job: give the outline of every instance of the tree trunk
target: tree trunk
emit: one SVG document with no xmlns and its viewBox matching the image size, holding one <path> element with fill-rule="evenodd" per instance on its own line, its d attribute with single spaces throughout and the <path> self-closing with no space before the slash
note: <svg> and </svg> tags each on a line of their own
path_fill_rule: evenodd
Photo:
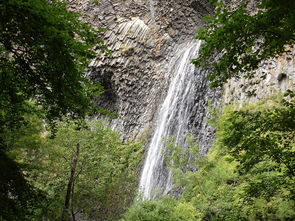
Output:
<svg viewBox="0 0 295 221">
<path fill-rule="evenodd" d="M 72 192 L 75 180 L 75 177 L 77 165 L 79 159 L 80 149 L 80 143 L 77 143 L 76 150 L 76 152 L 73 158 L 71 166 L 71 171 L 67 187 L 67 189 L 64 206 L 62 213 L 62 221 L 66 221 L 70 220 L 70 204 L 72 197 Z"/>
<path fill-rule="evenodd" d="M 71 209 L 72 221 L 76 221 L 75 216 L 74 207 L 72 202 L 71 205 Z M 71 190 L 72 196 L 73 199 L 74 195 L 74 184 L 72 187 L 72 192 Z M 78 177 L 78 174 L 77 175 Z"/>
</svg>

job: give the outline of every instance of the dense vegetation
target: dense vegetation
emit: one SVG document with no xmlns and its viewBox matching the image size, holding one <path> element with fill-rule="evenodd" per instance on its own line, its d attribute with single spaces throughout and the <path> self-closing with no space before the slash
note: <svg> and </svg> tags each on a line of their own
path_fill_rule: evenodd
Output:
<svg viewBox="0 0 295 221">
<path fill-rule="evenodd" d="M 79 22 L 79 15 L 66 10 L 66 4 L 61 1 L 33 0 L 0 0 L 1 13 L 0 22 L 0 78 L 1 82 L 0 89 L 1 94 L 0 101 L 1 106 L 0 115 L 0 164 L 1 168 L 0 181 L 0 220 L 65 220 L 90 217 L 99 220 L 115 220 L 126 208 L 134 197 L 138 165 L 141 159 L 142 147 L 140 143 L 129 142 L 123 143 L 118 135 L 100 122 L 86 120 L 89 116 L 98 112 L 108 113 L 98 108 L 93 104 L 91 99 L 103 92 L 102 87 L 88 80 L 85 73 L 89 61 L 96 55 L 95 50 L 106 51 L 103 41 L 97 36 L 101 30 L 93 30 L 86 24 Z"/>
<path fill-rule="evenodd" d="M 60 220 L 63 214 L 63 220 L 68 220 L 68 214 L 72 215 L 74 221 L 76 217 L 90 217 L 96 220 L 115 220 L 126 208 L 134 197 L 136 185 L 137 168 L 142 156 L 143 146 L 139 143 L 122 143 L 119 135 L 114 132 L 100 121 L 93 121 L 78 125 L 72 121 L 68 122 L 60 122 L 57 126 L 57 131 L 54 138 L 50 138 L 50 133 L 43 130 L 42 121 L 36 116 L 27 118 L 28 124 L 22 127 L 15 133 L 6 133 L 6 139 L 13 148 L 8 154 L 11 159 L 15 159 L 30 186 L 39 194 L 35 199 L 35 204 L 29 206 L 30 213 L 25 213 L 21 216 L 20 211 L 24 210 L 22 202 L 16 205 L 13 212 L 2 217 L 6 220 L 41 220 L 45 218 L 51 220 Z"/>
<path fill-rule="evenodd" d="M 58 1 L 36 0 L 0 0 L 1 17 L 0 24 L 0 60 L 1 68 L 0 72 L 1 86 L 1 116 L 0 121 L 1 125 L 1 129 L 17 127 L 23 121 L 22 117 L 24 113 L 31 111 L 26 101 L 33 99 L 45 110 L 46 116 L 51 122 L 61 116 L 66 115 L 76 117 L 82 117 L 90 111 L 91 103 L 91 97 L 88 96 L 92 89 L 96 90 L 101 94 L 101 88 L 97 85 L 93 85 L 85 76 L 85 70 L 90 60 L 95 54 L 92 47 L 103 47 L 102 40 L 97 37 L 98 31 L 93 30 L 89 26 L 78 21 L 78 15 L 68 11 L 65 4 Z"/>
<path fill-rule="evenodd" d="M 207 161 L 201 165 L 200 170 L 196 173 L 185 192 L 183 198 L 193 203 L 210 220 L 293 220 L 295 216 L 294 205 L 294 177 L 292 174 L 294 171 L 294 162 L 290 159 L 294 159 L 295 149 L 294 151 L 295 137 L 294 128 L 295 124 L 294 119 L 295 103 L 294 94 L 291 94 L 292 98 L 286 97 L 288 100 L 280 98 L 261 101 L 256 104 L 250 105 L 246 105 L 237 111 L 234 107 L 227 108 L 217 122 L 217 140 L 214 148 L 207 158 Z"/>
<path fill-rule="evenodd" d="M 133 176 L 136 163 L 128 152 L 137 153 L 138 145 L 128 144 L 124 146 L 113 132 L 98 125 L 96 129 L 90 130 L 84 118 L 100 110 L 93 105 L 91 98 L 102 93 L 102 87 L 91 82 L 84 75 L 89 61 L 96 55 L 94 49 L 100 49 L 105 50 L 102 40 L 96 35 L 102 30 L 93 30 L 86 24 L 80 22 L 78 15 L 66 9 L 66 4 L 61 1 L 33 0 L 0 0 L 0 7 L 1 12 L 0 21 L 0 94 L 0 164 L 1 168 L 0 181 L 0 220 L 39 220 L 44 218 L 61 219 L 61 211 L 64 207 L 63 219 L 68 219 L 70 206 L 72 212 L 82 215 L 93 215 L 94 204 L 85 208 L 94 199 L 88 196 L 89 202 L 81 201 L 81 197 L 74 188 L 82 194 L 95 197 L 106 198 L 120 190 L 119 179 L 128 180 L 132 178 L 123 174 L 129 171 L 128 175 Z M 114 211 L 114 205 L 106 205 L 108 201 L 104 200 L 98 209 L 106 216 Z M 114 202 L 120 201 L 123 195 L 133 196 L 129 191 L 133 184 L 130 180 L 129 185 L 125 184 L 122 193 L 116 195 Z M 116 171 L 111 166 L 108 171 L 102 162 L 98 162 L 99 157 L 109 157 L 110 167 L 114 161 L 119 165 Z M 95 194 L 90 194 L 90 186 L 95 180 L 103 183 L 95 186 L 101 190 Z M 95 164 L 107 175 L 109 179 L 93 172 Z M 65 116 L 70 123 L 66 126 L 57 121 L 63 121 Z M 85 156 L 91 154 L 93 159 L 85 164 Z M 81 169 L 89 175 L 83 177 L 77 173 Z M 118 212 L 125 206 L 127 202 L 121 202 Z M 48 130 L 56 138 L 49 140 Z M 75 152 L 71 149 L 79 146 L 80 150 Z M 85 137 L 89 138 L 89 143 L 85 145 Z M 101 193 L 104 187 L 106 191 L 102 197 Z M 116 149 L 117 155 L 110 153 Z M 70 165 L 76 172 L 69 169 Z M 57 134 L 57 124 L 59 130 Z"/>
<path fill-rule="evenodd" d="M 179 202 L 171 198 L 164 197 L 159 199 L 147 201 L 142 201 L 134 203 L 129 209 L 128 211 L 121 220 L 124 221 L 182 221 L 199 221 L 201 216 L 195 208 L 191 203 Z"/>
<path fill-rule="evenodd" d="M 126 214 L 126 220 L 218 220 L 295 220 L 295 194 L 294 190 L 295 179 L 294 175 L 295 141 L 295 94 L 289 91 L 285 97 L 280 96 L 266 99 L 255 104 L 248 104 L 238 110 L 233 106 L 227 107 L 219 118 L 214 120 L 217 128 L 217 138 L 214 146 L 206 157 L 197 156 L 198 148 L 197 141 L 189 137 L 190 146 L 187 151 L 194 156 L 194 161 L 189 163 L 198 167 L 198 171 L 191 171 L 183 170 L 180 166 L 188 164 L 187 152 L 179 151 L 179 147 L 170 143 L 169 153 L 174 161 L 172 166 L 175 176 L 176 186 L 182 186 L 184 191 L 179 200 L 167 199 L 160 199 L 152 201 L 136 203 Z M 184 206 L 180 211 L 179 206 Z"/>
</svg>

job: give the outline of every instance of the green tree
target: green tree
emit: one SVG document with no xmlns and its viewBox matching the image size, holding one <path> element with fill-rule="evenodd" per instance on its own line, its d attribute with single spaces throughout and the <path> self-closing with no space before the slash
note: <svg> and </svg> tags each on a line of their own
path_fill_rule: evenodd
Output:
<svg viewBox="0 0 295 221">
<path fill-rule="evenodd" d="M 229 150 L 230 154 L 236 158 L 240 163 L 239 167 L 239 172 L 242 173 L 248 172 L 254 166 L 268 159 L 284 167 L 285 176 L 294 177 L 295 173 L 295 162 L 291 159 L 295 158 L 294 146 L 295 142 L 295 95 L 293 91 L 289 91 L 285 94 L 285 98 L 275 99 L 268 104 L 264 100 L 252 105 L 248 105 L 237 111 L 228 111 L 223 114 L 220 120 L 223 124 L 219 126 L 219 133 L 222 134 L 220 140 L 224 146 Z"/>
<path fill-rule="evenodd" d="M 293 0 L 259 0 L 256 7 L 252 10 L 247 9 L 247 3 L 241 3 L 239 7 L 232 9 L 227 5 L 221 2 L 216 3 L 216 11 L 214 15 L 207 17 L 208 23 L 205 28 L 199 30 L 196 38 L 204 41 L 200 51 L 200 56 L 192 61 L 194 64 L 210 70 L 208 77 L 211 82 L 211 86 L 216 87 L 226 83 L 229 78 L 236 77 L 241 77 L 252 78 L 255 71 L 264 60 L 280 55 L 291 49 L 295 41 L 295 6 Z"/>
<path fill-rule="evenodd" d="M 207 156 L 201 160 L 196 155 L 198 171 L 194 172 L 183 172 L 182 176 L 175 176 L 175 178 L 181 177 L 181 184 L 185 190 L 181 197 L 184 202 L 191 203 L 201 214 L 203 220 L 289 220 L 295 219 L 294 200 L 294 162 L 295 152 L 294 147 L 295 141 L 294 124 L 294 93 L 289 90 L 284 97 L 278 96 L 263 100 L 255 104 L 245 105 L 237 111 L 235 107 L 227 107 L 215 124 L 217 125 L 217 140 Z M 176 147 L 176 153 L 180 154 L 179 158 L 188 153 L 178 153 Z"/>
<path fill-rule="evenodd" d="M 27 124 L 25 115 L 36 112 L 36 106 L 41 106 L 44 111 L 43 117 L 52 124 L 63 115 L 71 116 L 75 118 L 83 117 L 92 111 L 94 106 L 91 101 L 91 96 L 101 93 L 101 86 L 92 84 L 85 76 L 85 69 L 90 59 L 95 55 L 94 46 L 98 48 L 104 48 L 102 40 L 96 36 L 100 30 L 95 31 L 87 25 L 80 22 L 77 14 L 66 10 L 66 4 L 58 0 L 49 1 L 45 0 L 0 0 L 0 82 L 0 154 L 1 164 L 6 170 L 1 169 L 0 180 L 1 193 L 0 197 L 1 217 L 8 220 L 26 220 L 25 214 L 31 212 L 24 206 L 30 204 L 27 196 L 32 192 L 26 182 L 20 165 L 13 165 L 13 161 L 7 154 L 14 146 L 5 139 L 7 134 L 17 133 L 17 130 Z M 29 100 L 34 100 L 36 105 L 30 104 Z M 14 210 L 14 218 L 8 216 Z M 22 212 L 16 208 L 22 208 Z"/>
<path fill-rule="evenodd" d="M 0 88 L 1 94 L 1 128 L 5 127 L 11 127 L 22 119 L 23 114 L 26 110 L 26 100 L 33 99 L 47 111 L 46 114 L 49 119 L 53 120 L 65 114 L 70 114 L 76 117 L 80 117 L 85 115 L 89 109 L 91 102 L 89 95 L 91 82 L 85 76 L 85 70 L 90 59 L 94 57 L 95 53 L 92 49 L 95 45 L 102 48 L 103 44 L 102 40 L 97 37 L 98 31 L 93 30 L 87 25 L 80 22 L 77 14 L 66 10 L 66 5 L 60 1 L 34 0 L 1 0 L 0 3 L 1 14 L 0 27 L 1 34 L 0 39 L 0 74 L 1 84 Z"/>
<path fill-rule="evenodd" d="M 62 220 L 68 220 L 70 216 L 74 221 L 77 214 L 86 218 L 90 217 L 96 220 L 116 220 L 126 208 L 135 196 L 137 184 L 137 169 L 140 162 L 143 151 L 143 146 L 139 143 L 127 143 L 123 144 L 118 134 L 113 131 L 100 122 L 88 122 L 81 126 L 71 122 L 67 123 L 59 123 L 56 134 L 55 139 L 50 139 L 48 135 L 42 148 L 32 150 L 26 160 L 33 161 L 36 167 L 28 171 L 28 179 L 48 196 L 47 201 L 43 204 L 43 208 L 40 217 L 47 218 L 51 220 L 59 220 L 63 212 Z"/>
<path fill-rule="evenodd" d="M 32 220 L 31 218 L 41 205 L 46 196 L 47 195 L 26 179 L 28 173 L 26 172 L 36 166 L 35 164 L 25 160 L 25 156 L 28 157 L 29 153 L 36 151 L 42 144 L 42 140 L 40 136 L 43 128 L 41 119 L 37 114 L 39 110 L 35 110 L 35 112 L 25 114 L 24 118 L 26 118 L 26 124 L 21 124 L 17 130 L 12 131 L 8 129 L 4 130 L 0 135 L 2 140 L 10 147 L 10 151 L 8 151 L 4 154 L 0 154 L 1 173 L 0 184 L 0 206 L 1 204 L 0 220 Z M 11 195 L 7 195 L 7 191 L 11 192 Z M 18 194 L 13 195 L 14 193 Z"/>
</svg>

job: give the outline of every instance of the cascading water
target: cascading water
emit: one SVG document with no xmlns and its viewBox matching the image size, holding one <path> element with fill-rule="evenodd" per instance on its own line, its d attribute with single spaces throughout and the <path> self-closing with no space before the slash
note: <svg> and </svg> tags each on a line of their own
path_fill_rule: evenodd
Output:
<svg viewBox="0 0 295 221">
<path fill-rule="evenodd" d="M 165 99 L 160 110 L 155 130 L 150 144 L 140 180 L 139 191 L 143 196 L 144 199 L 150 199 L 162 194 L 168 194 L 172 188 L 172 174 L 168 171 L 163 154 L 165 148 L 163 144 L 163 139 L 171 136 L 175 137 L 175 142 L 179 144 L 184 144 L 186 135 L 189 131 L 188 126 L 192 118 L 192 109 L 196 107 L 196 89 L 195 84 L 198 75 L 202 75 L 201 80 L 205 74 L 203 71 L 196 71 L 194 67 L 191 63 L 191 59 L 196 57 L 201 44 L 199 40 L 198 42 L 191 42 L 184 46 L 178 47 L 174 56 L 170 63 L 170 69 L 167 76 L 172 79 Z M 204 84 L 204 82 L 199 83 Z"/>
</svg>

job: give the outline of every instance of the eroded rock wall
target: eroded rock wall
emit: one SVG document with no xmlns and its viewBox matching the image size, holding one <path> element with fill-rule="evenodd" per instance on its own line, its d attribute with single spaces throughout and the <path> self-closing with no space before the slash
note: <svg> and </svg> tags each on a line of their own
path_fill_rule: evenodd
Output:
<svg viewBox="0 0 295 221">
<path fill-rule="evenodd" d="M 252 103 L 260 99 L 265 98 L 274 94 L 278 93 L 282 93 L 289 89 L 294 89 L 295 83 L 295 60 L 294 58 L 295 52 L 294 48 L 293 50 L 288 50 L 284 55 L 273 58 L 266 61 L 264 63 L 255 73 L 255 78 L 250 80 L 242 79 L 233 79 L 228 82 L 225 86 L 224 91 L 223 100 L 225 104 L 236 103 L 240 105 L 244 103 Z M 266 75 L 265 79 L 261 77 Z"/>
<path fill-rule="evenodd" d="M 122 134 L 123 138 L 137 138 L 141 136 L 150 134 L 154 127 L 156 117 L 161 104 L 164 100 L 171 77 L 167 73 L 169 63 L 175 54 L 175 49 L 180 45 L 192 39 L 196 30 L 204 25 L 201 17 L 213 12 L 213 7 L 209 5 L 209 0 L 125 0 L 68 0 L 70 4 L 70 9 L 80 12 L 85 20 L 94 27 L 102 27 L 106 29 L 102 36 L 111 52 L 111 56 L 99 55 L 92 63 L 90 69 L 92 79 L 101 83 L 105 89 L 105 94 L 97 99 L 97 104 L 107 109 L 118 113 L 119 118 L 111 122 L 112 126 Z M 249 82 L 242 79 L 233 79 L 224 87 L 223 100 L 225 104 L 234 103 L 253 102 L 278 91 L 284 91 L 293 87 L 295 81 L 294 64 L 294 50 L 288 52 L 283 56 L 268 60 L 257 72 L 257 77 Z M 196 94 L 196 100 L 202 100 L 202 105 L 195 108 L 203 111 L 196 111 L 192 118 L 190 126 L 192 132 L 202 138 L 204 146 L 212 138 L 208 125 L 204 122 L 208 100 L 213 100 L 216 104 L 216 94 L 208 89 L 207 82 L 203 80 L 201 84 L 195 86 L 205 92 Z M 225 2 L 233 8 L 242 0 L 226 0 Z M 249 11 L 254 7 L 256 0 L 249 0 Z M 267 79 L 261 80 L 260 76 L 267 72 Z M 250 92 L 255 90 L 256 96 L 248 96 Z M 253 84 L 259 80 L 259 84 Z"/>
<path fill-rule="evenodd" d="M 166 0 L 102 0 L 98 2 L 89 0 L 69 1 L 70 5 L 70 9 L 78 11 L 82 14 L 84 19 L 94 27 L 104 27 L 106 30 L 102 37 L 112 54 L 109 56 L 102 55 L 97 57 L 92 63 L 90 68 L 91 74 L 91 78 L 95 81 L 101 82 L 105 89 L 105 94 L 97 99 L 97 104 L 107 109 L 118 113 L 119 118 L 111 122 L 112 126 L 122 134 L 124 138 L 129 138 L 133 139 L 142 136 L 153 129 L 157 113 L 162 102 L 166 94 L 168 85 L 171 77 L 167 75 L 167 71 L 169 62 L 173 56 L 173 50 L 180 44 L 192 40 L 197 28 L 203 25 L 201 18 L 211 12 L 213 9 L 208 0 L 176 0 L 172 1 Z"/>
</svg>

